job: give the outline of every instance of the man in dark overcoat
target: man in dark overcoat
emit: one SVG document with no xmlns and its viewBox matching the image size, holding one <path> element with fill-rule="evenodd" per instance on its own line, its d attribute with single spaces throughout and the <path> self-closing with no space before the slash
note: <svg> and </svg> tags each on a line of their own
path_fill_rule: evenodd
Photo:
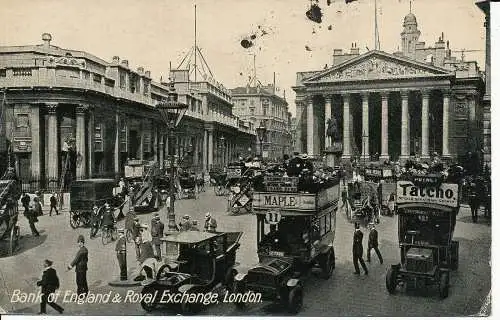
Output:
<svg viewBox="0 0 500 320">
<path fill-rule="evenodd" d="M 40 310 L 39 314 L 46 314 L 46 306 L 47 304 L 57 311 L 61 314 L 63 313 L 64 309 L 55 302 L 53 297 L 55 292 L 59 287 L 59 280 L 55 269 L 52 268 L 53 262 L 49 260 L 45 260 L 44 263 L 45 270 L 43 272 L 41 280 L 37 281 L 37 286 L 40 286 L 42 295 L 40 306 Z M 51 302 L 49 302 L 49 297 L 50 295 Z"/>
<path fill-rule="evenodd" d="M 368 270 L 365 263 L 363 259 L 363 244 L 362 246 L 363 234 L 361 230 L 360 231 L 360 227 L 359 223 L 355 223 L 355 229 L 353 237 L 353 262 L 355 269 L 354 275 L 355 274 L 359 275 L 360 273 L 358 262 L 362 264 L 361 265 L 365 273 L 365 275 L 368 275 Z"/>
<path fill-rule="evenodd" d="M 88 258 L 88 251 L 85 245 L 85 241 L 83 235 L 79 235 L 77 239 L 77 244 L 78 242 L 79 249 L 73 261 L 68 266 L 68 271 L 74 267 L 75 267 L 76 276 L 77 292 L 78 295 L 83 294 L 88 294 L 87 274 L 88 266 L 87 268 Z"/>
</svg>

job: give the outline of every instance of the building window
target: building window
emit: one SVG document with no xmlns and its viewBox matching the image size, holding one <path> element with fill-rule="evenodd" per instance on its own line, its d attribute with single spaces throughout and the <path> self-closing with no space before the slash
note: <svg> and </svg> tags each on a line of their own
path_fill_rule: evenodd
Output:
<svg viewBox="0 0 500 320">
<path fill-rule="evenodd" d="M 13 76 L 32 76 L 32 69 L 30 68 L 17 68 L 13 69 Z"/>
<path fill-rule="evenodd" d="M 102 76 L 98 74 L 94 74 L 93 77 L 94 82 L 99 83 L 101 83 L 102 77 Z"/>
<path fill-rule="evenodd" d="M 250 115 L 254 115 L 255 113 L 255 109 L 256 108 L 252 107 L 248 110 L 250 110 Z"/>
<path fill-rule="evenodd" d="M 126 84 L 126 76 L 124 72 L 120 72 L 119 79 L 119 85 L 121 89 L 125 88 Z"/>
<path fill-rule="evenodd" d="M 6 69 L 0 69 L 0 77 L 6 77 Z"/>
<path fill-rule="evenodd" d="M 27 114 L 17 114 L 16 123 L 16 134 L 17 136 L 26 137 L 30 136 L 29 129 L 30 124 L 29 123 L 29 115 Z"/>
</svg>

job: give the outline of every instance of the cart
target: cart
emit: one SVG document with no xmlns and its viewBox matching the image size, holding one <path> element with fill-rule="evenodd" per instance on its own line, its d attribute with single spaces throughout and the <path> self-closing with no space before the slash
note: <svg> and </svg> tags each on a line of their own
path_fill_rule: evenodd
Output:
<svg viewBox="0 0 500 320">
<path fill-rule="evenodd" d="M 254 191 L 253 209 L 257 219 L 257 244 L 259 263 L 245 272 L 238 273 L 235 277 L 234 292 L 238 294 L 244 294 L 248 292 L 260 293 L 263 300 L 278 302 L 291 313 L 295 314 L 299 312 L 303 303 L 303 282 L 307 277 L 308 271 L 319 271 L 319 275 L 324 279 L 329 279 L 333 273 L 335 266 L 335 255 L 333 243 L 335 238 L 336 212 L 338 207 L 340 178 L 336 176 L 315 193 L 298 192 L 298 177 L 273 177 L 264 181 L 264 190 Z M 236 302 L 237 307 L 245 307 L 244 302 Z"/>
<path fill-rule="evenodd" d="M 0 242 L 6 245 L 7 249 L 5 250 L 8 255 L 12 255 L 19 246 L 20 232 L 20 228 L 18 225 L 18 208 L 17 201 L 20 196 L 20 188 L 19 183 L 15 180 L 0 180 Z"/>
<path fill-rule="evenodd" d="M 80 226 L 88 227 L 91 226 L 91 233 L 93 233 L 95 227 L 93 221 L 101 215 L 105 203 L 109 204 L 113 210 L 123 205 L 125 200 L 122 194 L 113 195 L 113 190 L 115 187 L 115 181 L 112 179 L 86 179 L 73 181 L 70 188 L 70 225 L 74 230 Z M 100 228 L 97 225 L 97 230 Z"/>
<path fill-rule="evenodd" d="M 456 221 L 456 216 L 459 210 L 460 188 L 457 183 L 444 183 L 435 177 L 428 176 L 417 180 L 398 181 L 396 198 L 398 219 L 398 233 L 401 263 L 391 265 L 386 275 L 386 287 L 389 293 L 394 294 L 398 286 L 421 288 L 436 284 L 440 298 L 446 298 L 448 294 L 450 275 L 451 270 L 458 270 L 459 252 L 459 242 L 452 240 Z"/>
<path fill-rule="evenodd" d="M 188 198 L 196 199 L 197 195 L 197 179 L 196 175 L 187 173 L 184 173 L 179 176 L 179 181 L 181 197 L 180 198 Z"/>
<path fill-rule="evenodd" d="M 378 185 L 376 183 L 364 181 L 358 181 L 354 182 L 348 182 L 347 197 L 346 215 L 349 221 L 361 223 L 366 226 L 371 222 L 378 223 L 380 218 L 380 207 L 377 194 L 377 189 Z"/>
<path fill-rule="evenodd" d="M 227 191 L 226 189 L 227 179 L 227 173 L 222 170 L 222 169 L 218 168 L 217 169 L 213 169 L 209 171 L 210 181 L 211 185 L 214 187 L 214 191 L 216 196 L 221 196 L 226 195 Z"/>
</svg>

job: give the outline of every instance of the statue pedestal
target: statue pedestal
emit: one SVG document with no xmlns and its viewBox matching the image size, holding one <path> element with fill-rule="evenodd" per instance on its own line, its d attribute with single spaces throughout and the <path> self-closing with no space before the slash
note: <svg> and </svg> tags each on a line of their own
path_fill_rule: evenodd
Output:
<svg viewBox="0 0 500 320">
<path fill-rule="evenodd" d="M 342 149 L 342 143 L 340 142 L 334 142 L 333 144 L 324 151 L 324 153 L 326 157 L 326 163 L 328 167 L 332 167 L 339 166 L 341 163 Z"/>
</svg>

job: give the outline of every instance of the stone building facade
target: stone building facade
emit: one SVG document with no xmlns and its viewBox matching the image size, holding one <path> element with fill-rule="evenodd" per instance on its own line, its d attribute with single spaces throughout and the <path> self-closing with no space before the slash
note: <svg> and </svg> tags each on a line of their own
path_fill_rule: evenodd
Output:
<svg viewBox="0 0 500 320">
<path fill-rule="evenodd" d="M 293 152 L 291 145 L 291 135 L 290 131 L 291 115 L 288 109 L 288 104 L 286 100 L 275 93 L 275 86 L 271 85 L 265 86 L 259 84 L 255 86 L 238 87 L 231 90 L 234 103 L 234 114 L 243 119 L 252 123 L 256 127 L 262 125 L 266 126 L 267 131 L 266 136 L 263 141 L 262 152 L 264 158 L 273 159 L 278 159 L 282 158 L 284 154 L 289 154 Z M 260 141 L 255 141 L 260 149 Z M 256 154 L 260 154 L 260 150 L 256 150 Z"/>
<path fill-rule="evenodd" d="M 427 159 L 435 152 L 446 158 L 454 158 L 468 151 L 477 152 L 482 146 L 483 110 L 481 102 L 484 92 L 484 80 L 476 62 L 459 60 L 452 56 L 448 41 L 441 35 L 433 47 L 425 47 L 425 43 L 419 41 L 420 34 L 415 16 L 411 12 L 404 19 L 401 41 L 402 51 L 392 54 L 376 50 L 361 54 L 355 43 L 347 54 L 338 49 L 334 50 L 332 67 L 320 71 L 298 72 L 295 90 L 298 124 L 296 150 L 316 156 L 333 147 L 330 140 L 326 138 L 327 120 L 335 118 L 339 135 L 335 148 L 340 144 L 342 149 L 342 158 L 347 159 L 356 156 L 367 159 L 377 154 L 381 160 L 407 159 L 411 156 Z"/>
<path fill-rule="evenodd" d="M 225 118 L 209 116 L 204 108 L 204 96 L 195 92 L 181 92 L 179 99 L 188 104 L 189 108 L 176 131 L 176 141 L 170 144 L 155 106 L 167 96 L 169 86 L 152 80 L 150 72 L 141 67 L 135 71 L 130 68 L 128 61 L 115 56 L 110 63 L 85 52 L 64 49 L 50 44 L 51 36 L 44 33 L 42 45 L 0 47 L 0 87 L 4 91 L 2 125 L 6 139 L 11 145 L 13 162 L 24 185 L 31 185 L 37 189 L 58 184 L 67 158 L 74 162 L 70 166 L 73 178 L 116 177 L 123 174 L 125 162 L 129 159 L 157 161 L 162 163 L 171 152 L 182 159 L 189 151 L 192 156 L 193 166 L 206 171 L 214 161 L 214 152 L 207 130 L 224 131 L 230 136 L 252 146 L 255 139 L 255 130 L 237 121 L 228 123 Z M 76 156 L 72 158 L 63 156 L 70 145 L 76 147 Z M 228 152 L 229 159 L 234 153 Z"/>
</svg>

